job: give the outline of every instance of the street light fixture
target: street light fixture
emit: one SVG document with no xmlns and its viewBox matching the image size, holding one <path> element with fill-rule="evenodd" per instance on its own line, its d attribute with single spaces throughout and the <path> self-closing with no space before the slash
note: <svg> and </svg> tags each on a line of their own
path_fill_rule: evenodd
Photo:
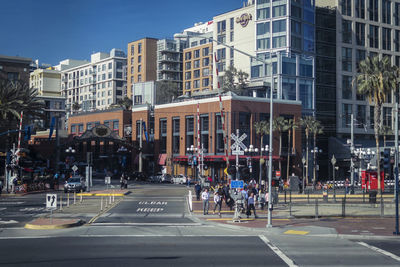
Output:
<svg viewBox="0 0 400 267">
<path fill-rule="evenodd" d="M 252 163 L 251 165 L 253 155 L 254 153 L 258 153 L 258 148 L 256 148 L 251 144 L 250 143 L 249 147 L 244 150 L 245 153 L 249 153 L 250 157 L 247 157 L 247 165 L 248 165 L 251 178 L 253 178 L 252 175 Z"/>
<path fill-rule="evenodd" d="M 267 152 L 267 154 L 269 150 L 269 146 L 267 145 L 263 146 L 265 147 L 261 147 L 259 151 L 260 151 L 260 159 L 259 164 L 260 162 L 259 166 L 260 170 L 259 171 L 259 184 L 261 184 L 262 178 L 262 165 L 261 160 L 263 157 L 264 152 Z M 266 165 L 267 167 L 267 161 L 265 161 Z"/>
<path fill-rule="evenodd" d="M 315 148 L 311 150 L 311 153 L 315 154 L 314 155 L 314 179 L 313 184 L 314 188 L 315 188 L 317 177 L 316 173 L 317 167 L 317 155 L 318 153 L 322 153 L 323 152 L 322 149 L 317 148 L 319 147 L 313 147 Z"/>
<path fill-rule="evenodd" d="M 192 173 L 191 171 L 192 175 L 193 176 L 197 176 L 195 175 L 194 174 L 194 165 L 193 156 L 196 151 L 197 151 L 197 147 L 194 147 L 194 145 L 190 145 L 192 146 L 186 148 L 187 152 L 191 154 L 192 159 L 191 163 Z"/>
<path fill-rule="evenodd" d="M 65 152 L 68 153 L 75 153 L 76 151 L 74 148 L 70 147 L 66 149 Z"/>
<path fill-rule="evenodd" d="M 306 177 L 305 173 L 306 159 L 303 155 L 302 160 L 302 166 L 303 172 L 302 170 L 303 175 L 302 184 L 303 186 L 302 191 L 303 189 L 303 194 L 305 194 L 305 182 L 306 178 L 305 175 Z"/>
<path fill-rule="evenodd" d="M 335 169 L 336 159 L 334 155 L 333 154 L 331 161 L 333 169 L 333 197 L 335 203 L 336 201 L 336 192 L 335 177 Z"/>
</svg>

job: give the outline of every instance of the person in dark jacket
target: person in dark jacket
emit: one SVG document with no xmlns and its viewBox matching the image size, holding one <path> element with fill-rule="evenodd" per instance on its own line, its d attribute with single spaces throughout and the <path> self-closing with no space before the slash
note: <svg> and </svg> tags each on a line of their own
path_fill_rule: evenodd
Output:
<svg viewBox="0 0 400 267">
<path fill-rule="evenodd" d="M 197 182 L 195 186 L 195 190 L 197 202 L 198 201 L 200 200 L 201 189 L 201 186 L 199 182 Z"/>
</svg>

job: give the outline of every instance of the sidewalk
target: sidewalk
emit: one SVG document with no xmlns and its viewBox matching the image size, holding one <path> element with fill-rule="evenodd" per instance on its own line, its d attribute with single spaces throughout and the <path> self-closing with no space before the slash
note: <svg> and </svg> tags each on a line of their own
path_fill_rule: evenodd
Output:
<svg viewBox="0 0 400 267">
<path fill-rule="evenodd" d="M 362 236 L 392 236 L 395 229 L 395 207 L 394 203 L 386 202 L 384 212 L 385 216 L 380 218 L 380 204 L 357 203 L 347 204 L 342 211 L 342 202 L 332 203 L 324 203 L 319 200 L 318 207 L 318 217 L 315 216 L 316 212 L 315 203 L 293 203 L 292 207 L 287 204 L 282 204 L 274 205 L 271 224 L 275 227 L 279 228 L 286 233 L 285 229 L 308 229 L 308 227 L 324 227 L 325 230 L 321 234 L 330 234 Z M 252 215 L 248 219 L 246 214 L 242 214 L 240 222 L 233 222 L 234 211 L 230 211 L 224 201 L 222 205 L 221 219 L 217 213 L 213 214 L 214 203 L 210 196 L 209 215 L 203 215 L 202 202 L 196 200 L 195 195 L 193 198 L 193 215 L 203 221 L 254 228 L 265 228 L 268 222 L 267 217 L 267 210 L 261 210 L 257 208 L 257 219 Z M 309 230 L 305 231 L 301 231 L 296 230 L 294 234 L 310 234 Z M 343 210 L 345 217 L 342 217 Z"/>
</svg>

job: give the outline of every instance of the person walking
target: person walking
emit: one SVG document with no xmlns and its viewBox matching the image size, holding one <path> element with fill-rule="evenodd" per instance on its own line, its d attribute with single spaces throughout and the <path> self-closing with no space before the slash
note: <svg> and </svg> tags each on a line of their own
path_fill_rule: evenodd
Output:
<svg viewBox="0 0 400 267">
<path fill-rule="evenodd" d="M 216 209 L 218 206 L 218 214 L 220 218 L 221 216 L 221 211 L 222 199 L 222 195 L 220 191 L 219 191 L 214 194 L 214 205 L 213 214 L 215 214 Z"/>
<path fill-rule="evenodd" d="M 125 183 L 124 179 L 125 181 L 124 174 L 123 172 L 120 178 L 120 188 L 121 190 L 125 187 Z"/>
<path fill-rule="evenodd" d="M 247 217 L 248 219 L 251 214 L 252 209 L 253 211 L 255 219 L 256 218 L 258 218 L 257 214 L 256 216 L 255 201 L 255 197 L 254 193 L 250 193 L 250 196 L 248 198 L 247 215 Z"/>
<path fill-rule="evenodd" d="M 208 188 L 206 188 L 203 192 L 201 196 L 203 204 L 203 214 L 206 215 L 208 214 L 209 204 L 209 195 Z"/>
<path fill-rule="evenodd" d="M 346 195 L 349 194 L 350 182 L 348 178 L 346 178 L 345 183 L 345 193 Z"/>
<path fill-rule="evenodd" d="M 197 202 L 198 201 L 200 200 L 201 189 L 201 186 L 199 182 L 197 182 L 195 186 L 195 190 Z"/>
</svg>

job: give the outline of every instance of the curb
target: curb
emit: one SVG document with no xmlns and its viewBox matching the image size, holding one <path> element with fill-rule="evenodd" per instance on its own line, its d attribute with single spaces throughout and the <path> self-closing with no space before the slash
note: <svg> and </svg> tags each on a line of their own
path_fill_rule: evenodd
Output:
<svg viewBox="0 0 400 267">
<path fill-rule="evenodd" d="M 84 224 L 84 221 L 79 219 L 74 223 L 61 224 L 49 225 L 43 225 L 33 224 L 29 223 L 25 224 L 24 228 L 26 229 L 41 230 L 60 229 L 64 229 L 69 228 L 80 226 Z"/>
<path fill-rule="evenodd" d="M 128 191 L 124 193 L 78 193 L 75 195 L 80 196 L 118 196 L 122 197 L 131 193 L 133 192 L 130 191 Z"/>
</svg>

